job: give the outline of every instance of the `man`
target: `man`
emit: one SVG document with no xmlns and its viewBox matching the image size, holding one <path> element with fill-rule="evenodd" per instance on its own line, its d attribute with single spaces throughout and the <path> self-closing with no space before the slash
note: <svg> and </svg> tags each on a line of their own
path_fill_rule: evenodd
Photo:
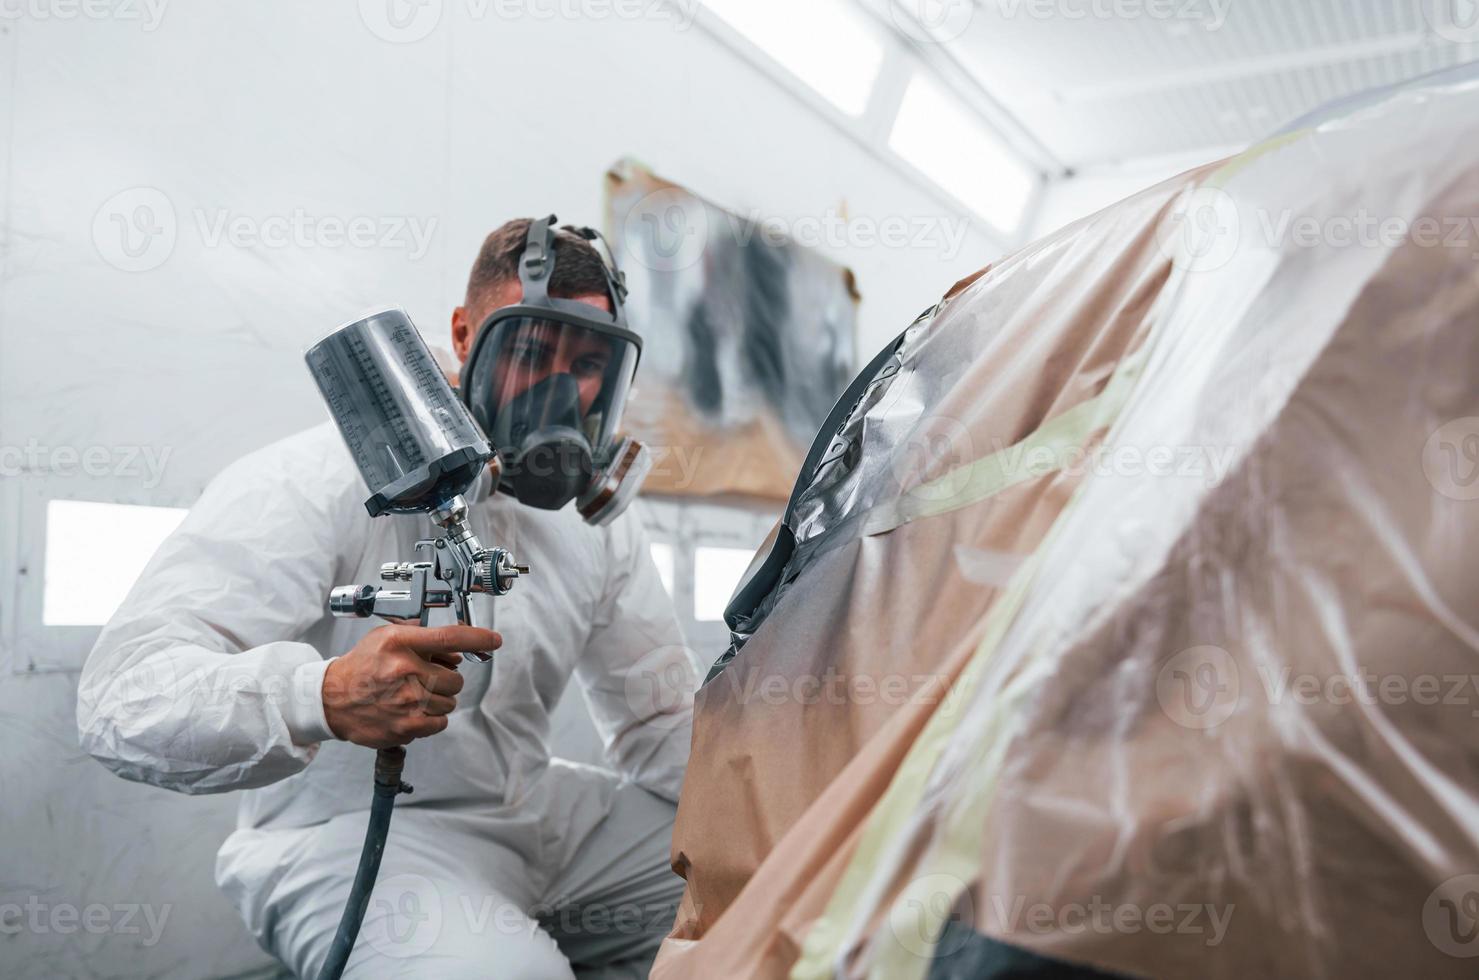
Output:
<svg viewBox="0 0 1479 980">
<path fill-rule="evenodd" d="M 585 524 L 573 506 L 541 510 L 485 484 L 470 495 L 470 527 L 482 542 L 507 548 L 535 571 L 506 596 L 473 595 L 474 618 L 498 631 L 456 625 L 450 610 L 434 610 L 429 628 L 330 618 L 324 600 L 333 585 L 377 580 L 380 563 L 408 556 L 432 527 L 424 516 L 368 517 L 363 484 L 336 430 L 325 424 L 249 455 L 223 471 L 154 558 L 97 643 L 80 678 L 78 714 L 82 746 L 122 776 L 189 793 L 245 789 L 237 828 L 220 851 L 215 874 L 261 944 L 301 976 L 314 977 L 325 957 L 353 878 L 366 826 L 375 748 L 409 743 L 406 777 L 416 792 L 399 798 L 375 891 L 345 976 L 526 977 L 643 976 L 672 918 L 683 883 L 667 867 L 670 832 L 688 748 L 695 674 L 639 524 L 629 513 L 602 529 Z M 619 343 L 533 318 L 494 315 L 527 299 L 522 261 L 543 226 L 519 219 L 487 237 L 451 323 L 466 382 L 491 392 L 473 411 L 486 428 L 507 430 L 537 391 L 573 390 L 585 432 L 616 423 L 608 379 Z M 620 288 L 587 238 L 564 229 L 552 237 L 554 264 L 539 292 L 611 313 Z M 622 775 L 550 758 L 549 717 L 572 673 L 579 679 L 611 765 Z M 495 356 L 465 363 L 485 322 Z M 461 652 L 497 650 L 491 663 L 461 662 Z"/>
</svg>

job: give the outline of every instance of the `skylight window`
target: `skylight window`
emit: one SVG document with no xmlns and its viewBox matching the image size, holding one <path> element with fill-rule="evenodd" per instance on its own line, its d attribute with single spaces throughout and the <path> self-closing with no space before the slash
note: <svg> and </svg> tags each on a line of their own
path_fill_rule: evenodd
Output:
<svg viewBox="0 0 1479 980">
<path fill-rule="evenodd" d="M 705 5 L 740 34 L 846 114 L 862 116 L 883 63 L 884 49 L 882 41 L 858 10 L 845 0 L 705 0 Z"/>
<path fill-rule="evenodd" d="M 1004 233 L 1014 232 L 1020 224 L 1037 181 L 1037 175 L 954 97 L 930 77 L 917 74 L 907 89 L 890 137 L 890 147 L 901 157 Z"/>
</svg>

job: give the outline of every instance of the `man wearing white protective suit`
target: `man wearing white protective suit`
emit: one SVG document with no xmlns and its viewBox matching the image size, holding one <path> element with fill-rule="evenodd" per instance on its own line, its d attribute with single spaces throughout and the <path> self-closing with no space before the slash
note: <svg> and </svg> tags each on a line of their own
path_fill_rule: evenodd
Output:
<svg viewBox="0 0 1479 980">
<path fill-rule="evenodd" d="M 215 875 L 261 944 L 300 976 L 313 977 L 324 962 L 353 879 L 366 827 L 374 749 L 411 743 L 406 774 L 416 791 L 399 798 L 380 872 L 346 976 L 488 977 L 643 976 L 671 921 L 684 883 L 669 868 L 670 833 L 689 744 L 695 674 L 637 518 L 627 513 L 598 528 L 578 513 L 628 498 L 607 482 L 594 494 L 635 366 L 638 342 L 618 316 L 625 286 L 593 246 L 590 229 L 555 229 L 551 220 L 511 222 L 487 237 L 451 326 L 468 404 L 502 458 L 501 476 L 489 471 L 469 497 L 469 526 L 478 539 L 503 546 L 534 571 L 506 596 L 472 595 L 474 619 L 493 630 L 457 625 L 450 610 L 435 609 L 429 627 L 332 618 L 324 599 L 338 583 L 377 580 L 383 560 L 406 555 L 433 529 L 425 516 L 368 516 L 363 483 L 336 429 L 326 424 L 255 452 L 224 470 L 160 550 L 98 640 L 80 679 L 78 714 L 81 745 L 119 775 L 191 794 L 244 789 L 238 825 L 219 853 Z M 552 758 L 547 743 L 552 712 L 572 672 L 579 682 L 615 773 Z M 591 317 L 531 316 L 530 292 L 587 305 Z M 491 663 L 462 662 L 461 653 L 496 651 Z"/>
</svg>

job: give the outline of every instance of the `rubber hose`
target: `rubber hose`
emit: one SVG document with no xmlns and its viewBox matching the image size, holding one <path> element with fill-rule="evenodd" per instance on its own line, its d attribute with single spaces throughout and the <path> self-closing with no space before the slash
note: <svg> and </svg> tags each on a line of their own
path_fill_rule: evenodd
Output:
<svg viewBox="0 0 1479 980">
<path fill-rule="evenodd" d="M 375 768 L 374 789 L 368 825 L 356 875 L 328 956 L 318 974 L 318 980 L 339 980 L 356 941 L 378 873 L 389 829 L 395 797 L 401 792 L 410 793 L 413 789 L 400 780 L 406 754 L 404 748 L 394 747 L 377 751 Z"/>
</svg>

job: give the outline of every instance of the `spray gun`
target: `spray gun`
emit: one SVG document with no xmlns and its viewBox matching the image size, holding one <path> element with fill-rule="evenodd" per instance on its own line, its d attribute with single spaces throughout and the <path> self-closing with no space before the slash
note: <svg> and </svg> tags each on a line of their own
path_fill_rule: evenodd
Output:
<svg viewBox="0 0 1479 980">
<path fill-rule="evenodd" d="M 507 551 L 501 548 L 485 549 L 466 525 L 467 505 L 460 495 L 429 512 L 434 524 L 447 532 L 444 536 L 416 541 L 415 550 L 427 552 L 431 560 L 386 563 L 381 566 L 382 581 L 409 583 L 409 588 L 396 590 L 368 585 L 345 585 L 332 589 L 328 603 L 333 616 L 344 618 L 378 616 L 390 619 L 415 619 L 425 626 L 431 609 L 454 606 L 459 623 L 475 626 L 468 597 L 471 593 L 506 594 L 520 575 L 529 574 L 529 566 L 516 564 Z M 490 654 L 469 650 L 469 655 L 484 663 L 491 659 Z M 498 468 L 496 457 L 490 466 Z"/>
<path fill-rule="evenodd" d="M 308 349 L 304 358 L 370 493 L 365 505 L 372 518 L 385 514 L 427 514 L 442 534 L 415 542 L 419 560 L 389 562 L 381 566 L 381 580 L 395 585 L 344 585 L 331 590 L 328 607 L 335 617 L 415 620 L 425 627 L 431 609 L 452 607 L 460 624 L 475 626 L 469 596 L 478 593 L 503 596 L 528 569 L 501 548 L 485 548 L 468 526 L 465 495 L 496 459 L 483 433 L 453 391 L 406 312 L 389 308 L 343 326 Z M 400 780 L 406 751 L 397 747 L 377 751 L 370 821 L 356 877 L 320 980 L 339 977 L 357 936 L 380 863 L 395 795 L 412 789 Z M 492 659 L 487 653 L 470 652 L 481 663 Z"/>
<path fill-rule="evenodd" d="M 367 585 L 344 585 L 331 590 L 328 607 L 336 617 L 414 619 L 425 625 L 430 609 L 453 607 L 459 623 L 474 625 L 469 596 L 474 593 L 504 595 L 528 568 L 516 563 L 504 548 L 485 548 L 467 525 L 467 506 L 463 496 L 490 466 L 499 466 L 488 443 L 446 379 L 405 312 L 392 308 L 343 326 L 310 348 L 304 357 L 370 492 L 366 507 L 372 518 L 385 514 L 427 514 L 443 535 L 415 542 L 423 560 L 385 563 L 381 569 L 382 581 L 409 583 L 404 589 Z"/>
</svg>

